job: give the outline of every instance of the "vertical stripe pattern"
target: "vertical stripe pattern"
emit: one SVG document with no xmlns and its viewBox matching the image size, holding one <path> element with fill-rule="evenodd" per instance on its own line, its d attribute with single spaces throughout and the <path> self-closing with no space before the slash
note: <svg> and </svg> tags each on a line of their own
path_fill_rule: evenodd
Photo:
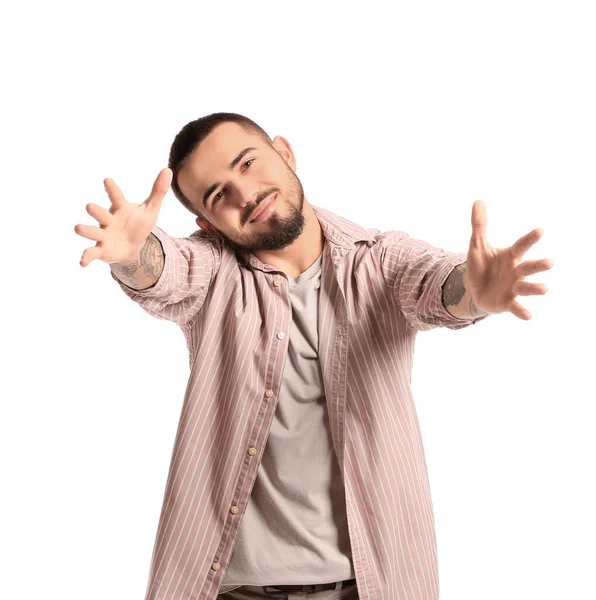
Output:
<svg viewBox="0 0 596 600">
<path fill-rule="evenodd" d="M 442 304 L 442 286 L 452 269 L 466 260 L 466 253 L 447 252 L 402 232 L 363 228 L 325 209 L 313 206 L 326 240 L 319 300 L 319 357 L 329 415 L 332 440 L 344 481 L 352 555 L 360 600 L 437 600 L 439 596 L 438 566 L 432 502 L 422 439 L 410 385 L 415 337 L 418 332 L 441 326 L 456 330 L 486 318 L 464 319 L 454 318 Z M 152 232 L 160 240 L 166 257 L 163 272 L 154 286 L 143 291 L 129 288 L 112 275 L 126 294 L 152 316 L 174 322 L 182 329 L 188 345 L 190 372 L 176 435 L 152 557 L 145 600 L 215 600 L 249 499 L 274 413 L 287 353 L 288 336 L 280 340 L 276 333 L 290 331 L 291 309 L 287 276 L 248 253 L 237 253 L 216 235 L 200 229 L 186 238 L 174 238 L 156 226 Z"/>
</svg>

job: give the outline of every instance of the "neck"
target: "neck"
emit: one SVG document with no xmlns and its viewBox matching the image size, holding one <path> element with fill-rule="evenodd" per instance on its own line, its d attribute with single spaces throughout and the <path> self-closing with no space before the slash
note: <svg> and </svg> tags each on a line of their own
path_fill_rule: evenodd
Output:
<svg viewBox="0 0 596 600">
<path fill-rule="evenodd" d="M 282 250 L 278 251 L 257 250 L 252 252 L 262 263 L 271 265 L 286 273 L 291 278 L 296 278 L 305 271 L 319 258 L 323 249 L 324 237 L 322 229 L 312 207 L 305 197 L 303 205 L 303 214 L 305 218 L 305 225 L 303 231 L 294 242 Z"/>
</svg>

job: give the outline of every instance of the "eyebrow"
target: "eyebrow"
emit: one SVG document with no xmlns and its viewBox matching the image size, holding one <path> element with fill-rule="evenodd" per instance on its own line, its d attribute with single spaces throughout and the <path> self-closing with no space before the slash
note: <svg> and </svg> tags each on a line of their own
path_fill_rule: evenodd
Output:
<svg viewBox="0 0 596 600">
<path fill-rule="evenodd" d="M 248 147 L 241 151 L 236 158 L 234 158 L 230 164 L 228 169 L 233 170 L 246 154 L 251 151 L 256 150 L 256 147 Z M 206 208 L 206 203 L 208 199 L 215 190 L 222 183 L 218 182 L 211 185 L 206 191 L 203 197 L 203 204 Z"/>
</svg>

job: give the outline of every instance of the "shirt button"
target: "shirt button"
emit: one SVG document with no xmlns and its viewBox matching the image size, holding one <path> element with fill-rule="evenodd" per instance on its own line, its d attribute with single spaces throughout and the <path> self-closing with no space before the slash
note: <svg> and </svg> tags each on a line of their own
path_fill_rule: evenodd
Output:
<svg viewBox="0 0 596 600">
<path fill-rule="evenodd" d="M 256 448 L 252 447 L 248 449 L 248 454 L 251 455 L 251 456 L 256 454 Z"/>
<path fill-rule="evenodd" d="M 284 332 L 280 332 L 277 334 L 277 338 L 281 340 L 284 339 L 285 335 L 285 333 Z"/>
<path fill-rule="evenodd" d="M 230 510 L 232 514 L 237 514 L 239 512 L 239 508 L 236 506 L 232 506 Z"/>
<path fill-rule="evenodd" d="M 212 568 L 214 571 L 218 571 L 221 567 L 221 565 L 219 563 L 215 562 L 214 564 L 213 562 Z"/>
<path fill-rule="evenodd" d="M 275 279 L 277 280 L 274 280 L 273 285 L 276 287 L 278 287 L 280 284 L 279 280 Z"/>
<path fill-rule="evenodd" d="M 269 389 L 266 392 L 266 396 L 270 398 L 270 396 L 271 398 L 274 394 L 273 390 Z"/>
</svg>

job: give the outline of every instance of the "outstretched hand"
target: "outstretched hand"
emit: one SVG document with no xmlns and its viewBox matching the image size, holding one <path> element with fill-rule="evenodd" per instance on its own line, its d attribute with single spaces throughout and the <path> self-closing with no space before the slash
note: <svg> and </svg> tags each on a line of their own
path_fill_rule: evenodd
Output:
<svg viewBox="0 0 596 600">
<path fill-rule="evenodd" d="M 530 312 L 515 300 L 517 296 L 542 295 L 548 291 L 546 284 L 525 282 L 524 277 L 551 269 L 554 263 L 548 258 L 521 262 L 524 254 L 542 237 L 543 230 L 538 227 L 520 238 L 508 248 L 492 248 L 486 237 L 487 216 L 485 202 L 476 199 L 472 208 L 472 234 L 467 257 L 467 281 L 475 307 L 490 313 L 500 313 L 508 311 L 524 321 L 532 318 Z"/>
<path fill-rule="evenodd" d="M 110 210 L 93 203 L 86 204 L 87 212 L 99 222 L 99 227 L 81 224 L 75 225 L 75 231 L 78 235 L 97 242 L 95 246 L 88 248 L 84 251 L 80 261 L 82 267 L 88 266 L 93 260 L 98 259 L 108 263 L 115 263 L 128 260 L 138 255 L 155 224 L 164 198 L 170 186 L 173 174 L 170 168 L 163 168 L 158 175 L 149 196 L 142 204 L 133 203 L 126 200 L 118 185 L 110 177 L 104 180 L 105 189 L 111 202 Z"/>
</svg>

